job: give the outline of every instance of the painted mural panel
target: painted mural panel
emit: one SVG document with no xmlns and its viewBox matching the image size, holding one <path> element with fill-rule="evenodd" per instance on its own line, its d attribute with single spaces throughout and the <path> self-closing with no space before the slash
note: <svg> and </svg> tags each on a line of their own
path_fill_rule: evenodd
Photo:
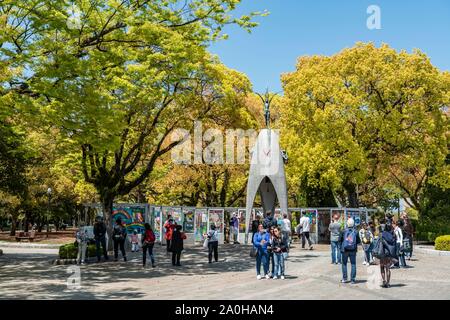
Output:
<svg viewBox="0 0 450 320">
<path fill-rule="evenodd" d="M 122 222 L 126 228 L 128 234 L 132 234 L 136 230 L 138 234 L 143 233 L 144 231 L 144 224 L 145 222 L 144 217 L 146 208 L 144 206 L 140 207 L 117 207 L 113 208 L 112 219 L 113 224 L 115 224 L 115 221 L 120 218 Z"/>
</svg>

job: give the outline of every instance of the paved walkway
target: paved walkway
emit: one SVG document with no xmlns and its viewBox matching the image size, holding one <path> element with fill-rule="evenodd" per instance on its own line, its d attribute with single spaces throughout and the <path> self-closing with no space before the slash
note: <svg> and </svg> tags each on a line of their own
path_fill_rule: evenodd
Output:
<svg viewBox="0 0 450 320">
<path fill-rule="evenodd" d="M 72 274 L 65 265 L 52 266 L 49 262 L 57 257 L 57 249 L 16 248 L 3 248 L 4 255 L 0 257 L 0 299 L 184 299 L 296 299 L 450 299 L 450 257 L 429 255 L 422 253 L 417 253 L 409 269 L 392 270 L 392 287 L 388 289 L 379 289 L 378 282 L 380 278 L 378 266 L 367 267 L 362 265 L 362 254 L 358 253 L 358 283 L 354 285 L 338 283 L 341 277 L 340 266 L 330 264 L 328 247 L 322 247 L 312 251 L 302 250 L 297 246 L 292 249 L 287 265 L 287 280 L 256 280 L 254 261 L 248 255 L 249 247 L 229 245 L 224 245 L 219 248 L 220 252 L 220 263 L 207 264 L 207 253 L 200 247 L 187 249 L 182 258 L 183 267 L 172 267 L 169 258 L 161 247 L 156 248 L 158 266 L 154 270 L 150 267 L 142 268 L 140 254 L 131 255 L 128 263 L 118 262 L 96 263 L 80 266 L 81 288 L 76 290 L 67 288 L 67 280 Z"/>
</svg>

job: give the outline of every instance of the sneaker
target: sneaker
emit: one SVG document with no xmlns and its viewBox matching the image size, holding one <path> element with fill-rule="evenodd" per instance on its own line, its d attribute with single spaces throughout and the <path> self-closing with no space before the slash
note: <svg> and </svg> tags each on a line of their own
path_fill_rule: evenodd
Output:
<svg viewBox="0 0 450 320">
<path fill-rule="evenodd" d="M 313 250 L 313 246 L 310 246 L 309 250 Z"/>
<path fill-rule="evenodd" d="M 344 279 L 343 278 L 340 282 L 344 284 L 348 282 L 348 281 Z"/>
<path fill-rule="evenodd" d="M 356 284 L 356 281 L 355 280 L 351 280 L 351 284 Z"/>
<path fill-rule="evenodd" d="M 257 275 L 257 280 L 261 280 L 261 275 Z"/>
<path fill-rule="evenodd" d="M 286 277 L 282 275 L 281 278 L 281 280 L 284 280 L 285 278 Z"/>
<path fill-rule="evenodd" d="M 367 262 L 365 261 L 364 260 L 363 265 L 367 265 Z"/>
<path fill-rule="evenodd" d="M 265 276 L 265 279 L 270 279 L 270 277 L 267 273 Z"/>
<path fill-rule="evenodd" d="M 278 280 L 277 276 L 274 276 L 272 279 L 276 280 L 277 278 Z"/>
</svg>

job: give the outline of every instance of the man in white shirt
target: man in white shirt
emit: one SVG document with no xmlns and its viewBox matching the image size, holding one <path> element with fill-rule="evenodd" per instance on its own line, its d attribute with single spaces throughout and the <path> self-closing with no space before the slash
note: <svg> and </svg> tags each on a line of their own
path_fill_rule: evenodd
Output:
<svg viewBox="0 0 450 320">
<path fill-rule="evenodd" d="M 301 218 L 299 223 L 302 227 L 302 247 L 304 250 L 306 239 L 308 242 L 309 246 L 309 250 L 313 250 L 312 243 L 309 236 L 310 230 L 310 221 L 309 217 L 307 217 L 305 211 L 302 215 L 302 218 Z"/>
<path fill-rule="evenodd" d="M 289 245 L 291 241 L 291 239 L 290 241 L 291 227 L 291 222 L 288 218 L 288 217 L 287 213 L 283 213 L 283 218 L 281 226 L 282 237 L 286 238 Z"/>
</svg>

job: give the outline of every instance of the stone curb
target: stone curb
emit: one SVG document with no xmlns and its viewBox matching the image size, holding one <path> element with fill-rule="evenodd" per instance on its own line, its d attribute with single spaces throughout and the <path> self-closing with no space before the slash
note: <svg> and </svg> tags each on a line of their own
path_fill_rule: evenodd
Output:
<svg viewBox="0 0 450 320">
<path fill-rule="evenodd" d="M 2 247 L 11 248 L 32 248 L 51 249 L 59 249 L 60 246 L 64 244 L 43 244 L 23 243 L 18 243 L 4 242 L 0 242 L 0 246 Z"/>
<path fill-rule="evenodd" d="M 429 248 L 419 247 L 415 247 L 414 250 L 415 251 L 422 253 L 427 254 L 438 256 L 449 256 L 450 258 L 450 251 L 441 251 Z"/>
</svg>

